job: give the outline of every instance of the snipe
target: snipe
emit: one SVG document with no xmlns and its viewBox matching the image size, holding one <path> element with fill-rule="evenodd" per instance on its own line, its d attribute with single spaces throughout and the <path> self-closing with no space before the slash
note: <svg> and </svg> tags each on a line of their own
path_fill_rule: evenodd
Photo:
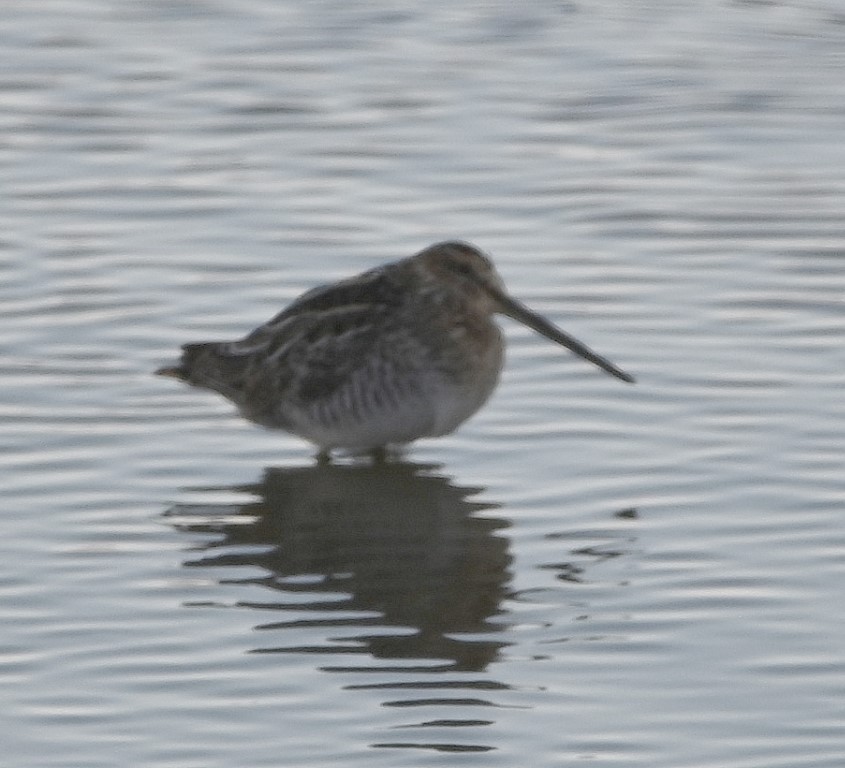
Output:
<svg viewBox="0 0 845 768">
<path fill-rule="evenodd" d="M 238 341 L 184 344 L 180 364 L 157 371 L 199 387 L 214 390 L 233 402 L 245 417 L 264 426 L 286 430 L 315 444 L 325 453 L 335 448 L 363 452 L 450 433 L 482 406 L 496 386 L 503 361 L 504 342 L 493 314 L 502 313 L 563 346 L 627 383 L 635 379 L 508 295 L 491 261 L 475 247 L 458 241 L 435 244 L 414 255 L 336 283 L 312 289 L 266 323 Z"/>
</svg>

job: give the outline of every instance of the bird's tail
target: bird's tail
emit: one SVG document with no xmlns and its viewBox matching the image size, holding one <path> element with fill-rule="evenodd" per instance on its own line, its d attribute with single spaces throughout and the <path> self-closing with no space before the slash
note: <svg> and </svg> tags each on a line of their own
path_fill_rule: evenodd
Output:
<svg viewBox="0 0 845 768">
<path fill-rule="evenodd" d="M 246 359 L 241 355 L 235 355 L 227 351 L 230 345 L 224 342 L 204 342 L 183 345 L 181 359 L 177 365 L 161 367 L 155 374 L 175 378 L 195 386 L 213 390 L 236 402 L 243 386 Z"/>
</svg>

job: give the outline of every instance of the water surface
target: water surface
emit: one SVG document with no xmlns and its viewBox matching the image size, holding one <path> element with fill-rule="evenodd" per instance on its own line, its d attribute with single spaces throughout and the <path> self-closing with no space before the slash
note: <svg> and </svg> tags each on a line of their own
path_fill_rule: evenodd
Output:
<svg viewBox="0 0 845 768">
<path fill-rule="evenodd" d="M 845 475 L 842 471 L 845 430 L 845 223 L 845 16 L 835 0 L 720 3 L 496 3 L 88 2 L 8 1 L 0 12 L 0 162 L 4 179 L 0 223 L 0 442 L 4 507 L 0 550 L 0 732 L 8 765 L 108 767 L 576 765 L 664 768 L 840 768 L 845 762 Z M 508 362 L 499 388 L 486 408 L 452 437 L 419 443 L 390 465 L 317 464 L 303 442 L 246 424 L 221 399 L 151 375 L 184 341 L 239 337 L 307 288 L 411 253 L 445 237 L 462 237 L 491 252 L 512 292 L 639 378 L 634 388 L 609 378 L 521 327 L 507 324 Z"/>
</svg>

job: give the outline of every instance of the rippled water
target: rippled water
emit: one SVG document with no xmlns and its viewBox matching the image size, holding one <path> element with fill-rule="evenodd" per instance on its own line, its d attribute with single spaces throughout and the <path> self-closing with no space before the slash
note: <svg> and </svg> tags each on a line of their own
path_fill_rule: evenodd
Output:
<svg viewBox="0 0 845 768">
<path fill-rule="evenodd" d="M 845 312 L 845 16 L 838 0 L 723 2 L 336 3 L 7 0 L 0 11 L 0 165 L 4 182 L 0 210 L 0 443 L 4 505 L 0 543 L 0 730 L 4 765 L 191 767 L 434 765 L 839 768 L 845 763 Z M 602 375 L 522 328 L 508 324 L 509 360 L 500 388 L 487 407 L 452 437 L 420 443 L 389 466 L 317 465 L 306 444 L 244 424 L 221 399 L 151 375 L 186 340 L 238 337 L 308 287 L 405 255 L 446 236 L 471 240 L 492 253 L 512 292 L 639 377 L 633 388 Z"/>
</svg>

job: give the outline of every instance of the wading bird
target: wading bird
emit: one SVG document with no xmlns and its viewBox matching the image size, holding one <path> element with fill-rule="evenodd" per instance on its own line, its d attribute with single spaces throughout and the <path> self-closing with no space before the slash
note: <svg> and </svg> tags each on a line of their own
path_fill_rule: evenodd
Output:
<svg viewBox="0 0 845 768">
<path fill-rule="evenodd" d="M 516 320 L 627 383 L 634 378 L 507 294 L 491 261 L 480 250 L 464 242 L 452 241 L 432 245 L 415 255 L 337 282 L 310 290 L 270 320 L 240 340 L 185 344 L 179 364 L 157 372 L 217 392 L 233 402 L 246 418 L 264 426 L 285 430 L 316 444 L 324 457 L 334 448 L 353 453 L 375 452 L 421 438 L 448 435 L 482 406 L 496 386 L 503 363 L 504 341 L 493 314 L 499 313 Z"/>
</svg>

